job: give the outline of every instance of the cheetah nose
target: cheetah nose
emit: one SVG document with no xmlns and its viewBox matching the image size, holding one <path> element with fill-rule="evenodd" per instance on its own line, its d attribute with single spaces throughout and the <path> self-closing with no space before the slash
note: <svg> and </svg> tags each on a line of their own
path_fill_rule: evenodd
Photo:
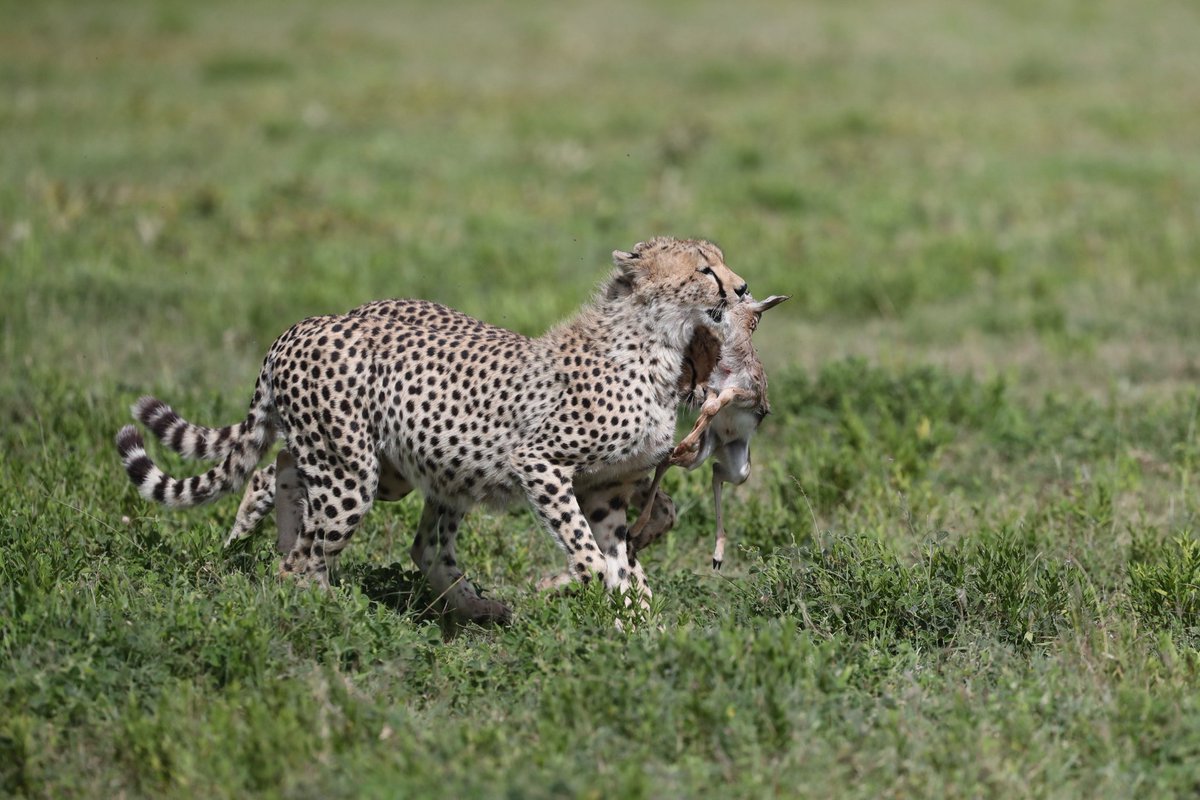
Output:
<svg viewBox="0 0 1200 800">
<path fill-rule="evenodd" d="M 735 289 L 736 295 L 740 298 L 744 296 L 748 291 L 748 284 L 744 281 L 740 286 Z"/>
</svg>

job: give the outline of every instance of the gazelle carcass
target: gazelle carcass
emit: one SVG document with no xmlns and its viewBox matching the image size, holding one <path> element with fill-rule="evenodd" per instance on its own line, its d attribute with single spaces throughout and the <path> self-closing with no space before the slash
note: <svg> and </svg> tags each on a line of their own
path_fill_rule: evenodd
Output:
<svg viewBox="0 0 1200 800">
<path fill-rule="evenodd" d="M 726 539 L 722 509 L 722 483 L 740 485 L 748 478 L 750 470 L 749 442 L 769 410 L 766 375 L 752 340 L 752 335 L 765 311 L 787 300 L 789 296 L 774 295 L 760 302 L 748 299 L 730 310 L 729 331 L 704 388 L 705 398 L 693 429 L 657 467 L 649 496 L 650 500 L 630 531 L 630 540 L 636 540 L 650 518 L 655 490 L 669 466 L 676 465 L 692 470 L 711 457 L 713 461 L 712 482 L 716 523 L 716 540 L 712 563 L 713 569 L 721 569 Z"/>
</svg>

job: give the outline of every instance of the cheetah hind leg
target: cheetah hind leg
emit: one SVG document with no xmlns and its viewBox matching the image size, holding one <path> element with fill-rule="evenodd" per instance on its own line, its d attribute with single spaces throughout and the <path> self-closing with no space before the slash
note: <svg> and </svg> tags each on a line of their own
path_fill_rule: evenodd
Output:
<svg viewBox="0 0 1200 800">
<path fill-rule="evenodd" d="M 295 459 L 287 449 L 282 449 L 276 459 L 275 502 L 277 533 L 276 550 L 285 556 L 294 546 L 302 525 L 303 490 L 296 467 Z"/>
<path fill-rule="evenodd" d="M 239 506 L 234 524 L 226 538 L 223 546 L 228 547 L 234 542 L 250 535 L 258 525 L 270 512 L 276 501 L 276 473 L 277 465 L 273 463 L 255 472 L 249 481 L 247 489 Z"/>
<path fill-rule="evenodd" d="M 375 454 L 368 451 L 358 453 L 356 458 L 296 446 L 295 442 L 289 441 L 287 449 L 294 456 L 296 464 L 306 464 L 305 469 L 295 469 L 296 479 L 303 502 L 289 504 L 299 508 L 302 521 L 298 527 L 294 543 L 280 565 L 280 575 L 292 575 L 326 589 L 329 585 L 329 573 L 374 502 L 380 475 L 380 463 Z M 321 476 L 342 475 L 340 486 L 321 480 Z"/>
<path fill-rule="evenodd" d="M 288 450 L 280 450 L 275 466 L 274 497 L 276 513 L 277 535 L 277 551 L 286 555 L 293 549 L 302 526 L 302 516 L 304 493 L 294 458 Z M 399 501 L 410 493 L 413 487 L 393 465 L 385 461 L 381 465 L 375 499 L 383 501 Z"/>
<path fill-rule="evenodd" d="M 285 449 L 280 451 L 275 462 L 254 473 L 239 507 L 235 522 L 225 541 L 226 548 L 237 540 L 247 537 L 275 507 L 277 529 L 277 551 L 283 554 L 289 552 L 300 529 L 301 519 L 300 505 L 303 499 L 298 475 L 295 471 L 295 458 Z M 376 499 L 384 501 L 398 501 L 409 494 L 413 487 L 392 464 L 384 462 L 381 469 Z M 285 483 L 288 484 L 286 500 L 282 495 Z"/>
<path fill-rule="evenodd" d="M 425 575 L 436 598 L 445 602 L 449 610 L 462 619 L 482 624 L 506 624 L 511 621 L 511 610 L 499 601 L 482 597 L 457 564 L 455 545 L 458 529 L 464 513 L 441 504 L 427 496 L 412 549 L 412 556 L 421 572 Z"/>
</svg>

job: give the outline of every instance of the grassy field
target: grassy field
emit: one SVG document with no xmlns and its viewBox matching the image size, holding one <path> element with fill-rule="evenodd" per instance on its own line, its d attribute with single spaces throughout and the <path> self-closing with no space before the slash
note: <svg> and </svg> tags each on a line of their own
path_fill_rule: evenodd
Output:
<svg viewBox="0 0 1200 800">
<path fill-rule="evenodd" d="M 0 795 L 39 797 L 1184 797 L 1200 792 L 1200 349 L 1200 10 L 1194 2 L 880 2 L 518 3 L 0 2 Z M 530 334 L 578 307 L 607 269 L 608 252 L 658 233 L 713 237 L 758 295 L 793 294 L 759 329 L 775 409 L 756 445 L 755 476 L 726 500 L 732 540 L 722 575 L 707 569 L 713 523 L 705 470 L 666 477 L 682 515 L 675 532 L 645 555 L 658 606 L 653 622 L 618 633 L 616 604 L 600 593 L 544 598 L 531 585 L 560 561 L 526 509 L 473 514 L 460 546 L 470 574 L 517 611 L 512 627 L 445 632 L 412 585 L 407 551 L 420 500 L 377 505 L 346 555 L 343 585 L 328 595 L 277 582 L 271 529 L 229 551 L 220 546 L 237 501 L 174 515 L 140 501 L 122 473 L 111 440 L 138 394 L 154 392 L 200 423 L 240 420 L 266 346 L 294 320 L 388 296 L 427 297 Z"/>
</svg>

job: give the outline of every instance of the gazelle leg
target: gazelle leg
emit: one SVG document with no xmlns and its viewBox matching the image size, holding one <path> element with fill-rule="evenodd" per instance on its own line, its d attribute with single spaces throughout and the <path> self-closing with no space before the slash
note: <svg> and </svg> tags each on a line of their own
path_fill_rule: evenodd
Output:
<svg viewBox="0 0 1200 800">
<path fill-rule="evenodd" d="M 721 501 L 722 497 L 722 488 L 724 481 L 718 470 L 714 465 L 712 484 L 716 525 L 716 539 L 712 563 L 713 569 L 720 570 L 723 563 L 723 557 L 726 541 L 726 535 L 724 527 Z"/>
<path fill-rule="evenodd" d="M 636 537 L 631 535 L 628 541 L 629 560 L 633 562 L 637 553 L 641 551 L 662 537 L 673 528 L 677 517 L 677 512 L 672 498 L 659 487 L 650 495 L 652 479 L 649 475 L 637 482 L 633 501 L 640 507 L 645 507 L 649 503 L 653 503 L 649 519 Z"/>
<path fill-rule="evenodd" d="M 756 402 L 756 394 L 752 391 L 736 387 L 727 387 L 718 394 L 710 394 L 702 406 L 699 416 L 692 430 L 677 446 L 672 453 L 671 458 L 672 463 L 690 467 L 685 454 L 696 449 L 704 432 L 709 426 L 716 415 L 727 405 L 734 402 L 751 403 Z"/>
<path fill-rule="evenodd" d="M 651 517 L 657 492 L 662 479 L 670 465 L 670 458 L 664 458 L 656 468 L 647 497 L 639 516 L 629 531 L 629 538 L 633 539 L 639 536 Z"/>
<path fill-rule="evenodd" d="M 709 426 L 715 413 L 709 414 L 706 410 L 702 410 L 693 428 L 689 433 L 674 449 L 669 457 L 670 463 L 685 466 L 691 466 L 689 454 L 697 450 L 702 437 Z"/>
</svg>

